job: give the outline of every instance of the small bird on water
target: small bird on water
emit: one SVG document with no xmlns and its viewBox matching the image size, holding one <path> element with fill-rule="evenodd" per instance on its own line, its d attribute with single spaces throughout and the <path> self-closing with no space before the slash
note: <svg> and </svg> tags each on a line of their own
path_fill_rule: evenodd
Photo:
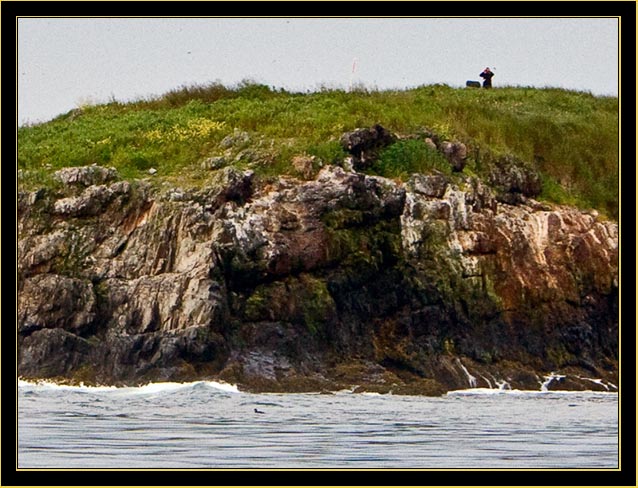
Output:
<svg viewBox="0 0 638 488">
<path fill-rule="evenodd" d="M 261 411 L 256 408 L 254 408 L 254 412 L 259 414 L 263 414 L 266 412 Z"/>
</svg>

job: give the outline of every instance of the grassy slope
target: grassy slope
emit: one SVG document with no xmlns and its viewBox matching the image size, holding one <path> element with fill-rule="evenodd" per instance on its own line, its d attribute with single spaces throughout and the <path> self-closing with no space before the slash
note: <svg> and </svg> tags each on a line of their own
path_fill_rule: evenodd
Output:
<svg viewBox="0 0 638 488">
<path fill-rule="evenodd" d="M 115 167 L 124 178 L 147 177 L 150 166 L 158 169 L 156 179 L 182 185 L 198 185 L 209 173 L 201 169 L 201 161 L 208 157 L 225 155 L 231 164 L 252 167 L 262 177 L 296 173 L 290 161 L 296 155 L 315 155 L 315 164 L 337 162 L 345 156 L 338 141 L 342 132 L 378 123 L 399 134 L 415 134 L 427 127 L 444 138 L 461 140 L 470 146 L 470 159 L 466 171 L 482 174 L 482 157 L 511 154 L 535 166 L 542 174 L 544 199 L 598 210 L 610 218 L 618 218 L 618 99 L 565 90 L 527 88 L 457 89 L 442 85 L 425 86 L 403 91 L 353 91 L 330 90 L 306 94 L 275 91 L 261 85 L 244 84 L 232 89 L 214 84 L 175 90 L 161 97 L 126 104 L 114 103 L 79 108 L 44 124 L 20 128 L 18 132 L 18 167 L 21 171 L 21 189 L 52 184 L 51 173 L 61 167 L 96 163 Z M 399 151 L 383 168 L 385 174 L 399 177 L 420 168 L 413 162 L 403 168 Z M 221 142 L 239 131 L 248 132 L 250 140 L 229 145 Z"/>
</svg>

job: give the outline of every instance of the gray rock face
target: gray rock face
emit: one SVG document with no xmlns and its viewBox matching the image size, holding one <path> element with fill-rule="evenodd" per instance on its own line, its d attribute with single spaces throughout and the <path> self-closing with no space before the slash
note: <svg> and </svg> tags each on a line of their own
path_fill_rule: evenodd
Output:
<svg viewBox="0 0 638 488">
<path fill-rule="evenodd" d="M 40 274 L 26 279 L 19 294 L 18 308 L 19 314 L 18 321 L 19 325 L 18 330 L 20 334 L 29 334 L 36 330 L 47 328 L 62 328 L 74 333 L 78 334 L 91 327 L 96 315 L 96 301 L 91 284 L 81 280 L 60 275 L 46 274 Z"/>
<path fill-rule="evenodd" d="M 442 198 L 448 186 L 448 180 L 445 176 L 439 175 L 426 175 L 414 174 L 407 183 L 408 188 L 415 193 L 423 195 L 427 197 Z"/>
<path fill-rule="evenodd" d="M 499 190 L 497 196 L 500 201 L 513 205 L 524 202 L 523 197 L 536 197 L 542 192 L 540 174 L 522 162 L 509 157 L 503 157 L 496 161 L 491 171 L 489 180 L 492 185 Z"/>
<path fill-rule="evenodd" d="M 233 147 L 242 147 L 246 145 L 250 142 L 250 135 L 246 132 L 236 129 L 233 134 L 226 137 L 220 142 L 220 147 L 227 149 Z"/>
<path fill-rule="evenodd" d="M 79 197 L 70 197 L 61 199 L 55 202 L 54 211 L 57 214 L 78 216 L 85 215 L 96 215 L 102 212 L 104 206 L 109 203 L 113 195 L 112 190 L 104 185 L 98 186 L 89 186 Z"/>
<path fill-rule="evenodd" d="M 54 173 L 54 177 L 66 185 L 74 185 L 87 187 L 93 185 L 101 185 L 116 180 L 118 177 L 116 170 L 113 168 L 106 168 L 99 166 L 87 166 L 83 167 L 74 167 L 64 168 Z"/>
<path fill-rule="evenodd" d="M 465 166 L 467 157 L 467 149 L 464 143 L 456 142 L 444 141 L 441 145 L 440 150 L 450 163 L 453 169 L 453 171 L 458 172 L 462 171 Z"/>
<path fill-rule="evenodd" d="M 380 150 L 396 141 L 396 137 L 382 126 L 378 124 L 370 128 L 357 129 L 353 131 L 345 133 L 341 138 L 341 143 L 344 149 L 352 155 L 352 163 L 355 170 L 361 170 L 370 166 L 375 160 Z"/>
<path fill-rule="evenodd" d="M 577 210 L 533 202 L 534 178 L 513 176 L 501 179 L 496 192 L 475 178 L 450 179 L 440 175 L 414 175 L 406 184 L 327 166 L 312 180 L 281 179 L 264 187 L 255 184 L 252 173 L 226 167 L 213 173 L 207 184 L 197 190 L 171 189 L 163 194 L 138 181 L 84 186 L 71 196 L 35 192 L 19 196 L 18 245 L 18 368 L 24 377 L 60 377 L 84 382 L 139 384 L 153 380 L 223 379 L 254 390 L 295 391 L 334 389 L 356 385 L 369 391 L 438 394 L 453 388 L 468 388 L 468 371 L 483 388 L 507 383 L 514 388 L 537 388 L 551 370 L 569 375 L 560 387 L 591 388 L 592 373 L 609 385 L 617 383 L 618 331 L 618 226 Z M 503 206 L 500 195 L 518 193 L 526 196 L 524 204 Z"/>
<path fill-rule="evenodd" d="M 217 156 L 211 157 L 205 159 L 201 164 L 201 168 L 204 169 L 216 170 L 222 168 L 228 164 L 228 162 L 225 157 L 221 156 Z"/>
</svg>

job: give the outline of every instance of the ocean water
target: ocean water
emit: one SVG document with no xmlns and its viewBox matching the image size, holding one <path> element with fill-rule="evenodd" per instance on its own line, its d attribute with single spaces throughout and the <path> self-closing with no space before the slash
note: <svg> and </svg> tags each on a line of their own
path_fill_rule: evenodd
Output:
<svg viewBox="0 0 638 488">
<path fill-rule="evenodd" d="M 452 392 L 442 397 L 430 397 L 360 394 L 343 391 L 332 394 L 253 394 L 239 392 L 234 386 L 210 382 L 152 384 L 138 388 L 76 387 L 20 381 L 18 387 L 18 468 L 233 468 L 237 469 L 270 468 L 617 468 L 619 460 L 618 437 L 618 395 L 614 393 L 495 390 L 475 389 Z"/>
</svg>

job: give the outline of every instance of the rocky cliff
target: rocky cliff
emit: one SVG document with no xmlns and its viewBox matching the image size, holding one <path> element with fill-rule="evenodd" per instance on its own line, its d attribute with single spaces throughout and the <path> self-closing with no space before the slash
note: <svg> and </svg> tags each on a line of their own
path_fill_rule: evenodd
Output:
<svg viewBox="0 0 638 488">
<path fill-rule="evenodd" d="M 145 180 L 121 181 L 114 170 L 94 166 L 64 169 L 55 173 L 63 188 L 18 193 L 18 373 L 25 378 L 53 378 L 105 384 L 138 384 L 150 381 L 216 378 L 258 391 L 313 391 L 345 389 L 432 395 L 467 387 L 617 390 L 618 379 L 618 225 L 598 219 L 595 213 L 538 203 L 531 196 L 536 182 L 504 160 L 489 183 L 461 174 L 414 175 L 404 183 L 335 166 L 325 166 L 313 180 L 284 179 L 258 184 L 252 173 L 228 167 L 211 173 L 208 183 L 197 190 L 157 189 Z M 366 161 L 360 151 L 354 162 Z"/>
</svg>

